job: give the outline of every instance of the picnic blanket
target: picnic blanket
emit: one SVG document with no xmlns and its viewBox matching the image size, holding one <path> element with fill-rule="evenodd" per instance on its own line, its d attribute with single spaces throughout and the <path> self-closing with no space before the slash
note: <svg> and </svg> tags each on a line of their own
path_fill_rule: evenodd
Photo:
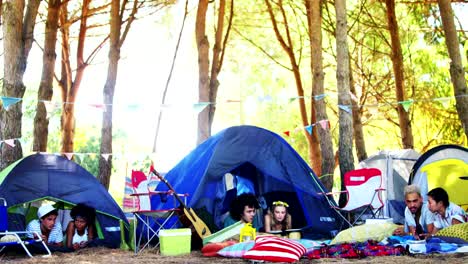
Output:
<svg viewBox="0 0 468 264">
<path fill-rule="evenodd" d="M 347 243 L 332 245 L 323 245 L 321 248 L 313 250 L 306 255 L 309 259 L 332 258 L 363 258 L 369 256 L 389 256 L 396 255 L 394 256 L 402 255 L 407 253 L 406 249 L 402 246 L 384 245 L 380 244 L 376 241 L 370 240 L 366 242 L 354 243 Z"/>
</svg>

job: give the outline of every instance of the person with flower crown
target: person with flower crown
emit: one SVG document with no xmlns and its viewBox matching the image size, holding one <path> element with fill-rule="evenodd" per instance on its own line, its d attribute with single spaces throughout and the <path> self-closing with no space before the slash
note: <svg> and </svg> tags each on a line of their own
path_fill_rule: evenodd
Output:
<svg viewBox="0 0 468 264">
<path fill-rule="evenodd" d="M 291 229 L 292 225 L 292 218 L 288 211 L 289 206 L 286 202 L 280 201 L 275 201 L 270 208 L 265 216 L 264 220 L 264 224 L 265 232 L 278 231 L 283 231 L 289 229 Z"/>
</svg>

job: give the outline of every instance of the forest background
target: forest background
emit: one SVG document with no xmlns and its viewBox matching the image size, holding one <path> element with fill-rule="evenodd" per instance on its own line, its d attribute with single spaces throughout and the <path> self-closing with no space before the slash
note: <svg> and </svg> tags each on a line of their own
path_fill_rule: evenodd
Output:
<svg viewBox="0 0 468 264">
<path fill-rule="evenodd" d="M 103 161 L 110 161 L 110 179 L 103 182 L 119 202 L 124 188 L 124 178 L 133 169 L 148 170 L 151 160 L 161 172 L 166 172 L 207 136 L 200 122 L 207 111 L 215 111 L 208 123 L 208 136 L 230 126 L 247 124 L 266 128 L 283 136 L 313 168 L 311 150 L 314 133 L 328 131 L 334 151 L 334 166 L 343 140 L 356 138 L 356 128 L 362 127 L 362 142 L 358 151 L 353 143 L 347 145 L 353 154 L 346 162 L 354 163 L 380 150 L 401 149 L 409 146 L 420 152 L 440 144 L 451 143 L 467 146 L 467 138 L 456 108 L 457 99 L 468 98 L 468 93 L 456 94 L 451 80 L 449 55 L 438 3 L 434 1 L 346 1 L 346 34 L 349 77 L 343 86 L 337 75 L 342 61 L 337 46 L 340 32 L 337 5 L 341 0 L 320 2 L 323 69 L 323 92 L 313 91 L 314 76 L 312 72 L 314 51 L 311 47 L 311 9 L 306 6 L 314 1 L 178 1 L 29 1 L 19 12 L 22 21 L 27 21 L 26 6 L 38 4 L 33 38 L 22 37 L 22 42 L 32 39 L 30 51 L 25 56 L 24 95 L 11 93 L 5 81 L 12 64 L 5 58 L 8 36 L 6 30 L 14 6 L 22 6 L 21 1 L 2 1 L 2 32 L 0 64 L 4 67 L 2 73 L 2 166 L 9 163 L 7 151 L 20 147 L 22 156 L 38 151 L 63 154 L 79 163 L 100 179 Z M 57 56 L 52 68 L 55 76 L 51 84 L 52 93 L 45 97 L 41 90 L 44 80 L 47 28 L 53 4 L 60 10 L 57 20 L 58 36 L 54 49 Z M 468 4 L 464 1 L 451 1 L 466 89 L 468 49 Z M 403 74 L 403 97 L 397 93 L 394 65 L 394 47 L 388 18 L 393 3 L 400 42 Z M 212 71 L 210 75 L 218 86 L 208 98 L 202 91 L 202 54 L 208 50 Z M 38 113 L 48 120 L 45 146 L 34 145 Z M 64 114 L 71 105 L 74 115 L 72 139 L 64 140 Z M 102 121 L 106 114 L 111 113 L 111 149 L 103 147 L 103 127 L 110 126 Z M 411 144 L 403 140 L 400 117 L 407 114 L 413 140 Z M 205 6 L 204 33 L 210 49 L 203 50 L 200 39 L 200 6 Z M 12 122 L 8 113 L 20 113 L 20 131 L 4 129 Z M 115 72 L 115 93 L 109 102 L 108 94 L 110 68 Z M 310 106 L 315 104 L 325 104 L 326 118 L 320 118 Z M 340 121 L 352 119 L 352 129 L 343 132 Z M 119 61 L 112 60 L 112 43 L 119 48 Z M 119 5 L 120 22 L 111 19 Z M 118 36 L 110 34 L 117 23 L 121 28 Z M 326 173 L 319 173 L 322 179 L 330 176 Z M 73 89 L 79 82 L 79 92 Z M 83 33 L 83 25 L 89 29 Z"/>
</svg>

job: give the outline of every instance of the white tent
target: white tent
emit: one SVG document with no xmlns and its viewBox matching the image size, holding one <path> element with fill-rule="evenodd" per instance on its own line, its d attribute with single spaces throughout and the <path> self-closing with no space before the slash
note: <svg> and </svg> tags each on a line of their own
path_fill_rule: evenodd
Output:
<svg viewBox="0 0 468 264">
<path fill-rule="evenodd" d="M 391 217 L 395 223 L 404 223 L 404 210 L 405 206 L 404 199 L 404 188 L 408 183 L 409 175 L 414 164 L 421 155 L 413 149 L 407 149 L 403 150 L 397 150 L 389 151 L 383 150 L 365 160 L 361 161 L 358 165 L 358 168 L 377 168 L 381 170 L 383 178 L 383 187 L 387 190 L 381 194 L 385 205 L 384 208 L 384 215 L 387 217 Z"/>
</svg>

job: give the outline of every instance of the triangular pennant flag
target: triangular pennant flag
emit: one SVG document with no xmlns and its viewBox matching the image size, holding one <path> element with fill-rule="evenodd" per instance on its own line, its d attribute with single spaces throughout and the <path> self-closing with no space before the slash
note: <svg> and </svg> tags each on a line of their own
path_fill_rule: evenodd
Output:
<svg viewBox="0 0 468 264">
<path fill-rule="evenodd" d="M 408 112 L 408 111 L 410 107 L 413 103 L 413 100 L 409 100 L 405 101 L 399 102 L 403 107 L 406 112 Z"/>
<path fill-rule="evenodd" d="M 48 114 L 52 113 L 56 108 L 56 104 L 50 101 L 42 101 L 46 109 L 47 113 Z"/>
<path fill-rule="evenodd" d="M 379 113 L 378 105 L 367 105 L 367 108 L 369 112 L 371 115 L 375 115 Z"/>
<path fill-rule="evenodd" d="M 111 154 L 107 153 L 104 153 L 100 155 L 106 160 L 107 162 Z"/>
<path fill-rule="evenodd" d="M 301 128 L 300 127 L 296 127 L 294 130 L 295 133 L 297 133 L 301 131 Z"/>
<path fill-rule="evenodd" d="M 316 101 L 324 99 L 327 95 L 325 94 L 321 94 L 319 95 L 315 95 L 314 97 L 315 102 Z"/>
<path fill-rule="evenodd" d="M 17 146 L 15 144 L 15 139 L 7 139 L 3 141 L 5 142 L 5 143 L 11 147 L 15 148 L 13 147 Z"/>
<path fill-rule="evenodd" d="M 309 125 L 305 127 L 309 134 L 312 134 L 313 125 Z"/>
<path fill-rule="evenodd" d="M 326 130 L 328 127 L 329 121 L 327 120 L 320 120 L 318 123 L 321 125 L 322 129 Z"/>
<path fill-rule="evenodd" d="M 338 105 L 339 108 L 344 111 L 348 113 L 351 113 L 351 109 L 349 105 Z"/>
<path fill-rule="evenodd" d="M 290 103 L 294 101 L 299 98 L 297 97 L 291 97 L 293 98 L 289 98 L 289 103 Z"/>
<path fill-rule="evenodd" d="M 81 162 L 83 159 L 85 154 L 83 153 L 76 153 L 74 154 L 76 158 L 77 157 Z"/>
<path fill-rule="evenodd" d="M 290 131 L 284 131 L 283 133 L 287 136 L 289 137 L 290 135 Z"/>
<path fill-rule="evenodd" d="M 19 98 L 9 97 L 5 97 L 3 96 L 1 97 L 3 106 L 8 112 L 10 106 L 15 104 L 20 101 L 22 100 Z"/>
<path fill-rule="evenodd" d="M 201 102 L 193 104 L 193 111 L 198 114 L 199 113 L 203 111 L 205 107 L 209 105 L 211 103 L 207 102 Z"/>
<path fill-rule="evenodd" d="M 355 96 L 357 95 L 355 95 L 350 91 L 349 90 L 349 94 L 352 100 L 356 102 L 358 102 L 358 98 Z"/>
<path fill-rule="evenodd" d="M 441 103 L 444 108 L 444 109 L 448 109 L 450 107 L 451 99 L 450 97 L 447 97 L 443 98 L 438 98 L 437 100 Z"/>
<path fill-rule="evenodd" d="M 128 110 L 133 111 L 139 110 L 137 109 L 141 106 L 138 104 L 130 104 L 126 107 L 128 107 Z"/>
<path fill-rule="evenodd" d="M 100 110 L 104 112 L 106 111 L 106 106 L 103 104 L 89 104 L 89 106 Z"/>
<path fill-rule="evenodd" d="M 75 153 L 64 153 L 64 155 L 68 158 L 66 159 L 71 160 L 74 154 Z"/>
</svg>

